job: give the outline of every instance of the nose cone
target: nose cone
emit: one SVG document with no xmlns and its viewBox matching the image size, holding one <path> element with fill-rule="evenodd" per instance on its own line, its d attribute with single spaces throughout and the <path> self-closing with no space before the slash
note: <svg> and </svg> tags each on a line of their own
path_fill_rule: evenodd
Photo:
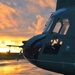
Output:
<svg viewBox="0 0 75 75">
<path fill-rule="evenodd" d="M 24 57 L 26 58 L 32 63 L 36 65 L 40 51 L 41 47 L 43 43 L 43 40 L 46 36 L 42 34 L 43 35 L 39 35 L 32 38 L 27 41 L 24 46 L 23 51 Z"/>
<path fill-rule="evenodd" d="M 36 65 L 38 59 L 39 53 L 39 48 L 34 49 L 36 48 L 31 48 L 29 49 L 24 49 L 23 51 L 24 57 L 28 59 L 31 63 Z"/>
</svg>

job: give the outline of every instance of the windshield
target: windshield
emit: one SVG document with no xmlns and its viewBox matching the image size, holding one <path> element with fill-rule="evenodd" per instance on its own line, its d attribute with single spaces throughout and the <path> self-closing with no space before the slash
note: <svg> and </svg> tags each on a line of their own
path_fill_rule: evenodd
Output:
<svg viewBox="0 0 75 75">
<path fill-rule="evenodd" d="M 58 33 L 63 35 L 67 35 L 66 34 L 69 28 L 70 24 L 69 25 L 69 20 L 67 19 L 62 19 L 61 21 L 59 20 L 55 25 L 53 31 L 54 33 Z"/>
<path fill-rule="evenodd" d="M 45 26 L 46 26 L 43 33 L 48 32 L 50 29 L 53 23 L 53 18 L 49 18 Z"/>
</svg>

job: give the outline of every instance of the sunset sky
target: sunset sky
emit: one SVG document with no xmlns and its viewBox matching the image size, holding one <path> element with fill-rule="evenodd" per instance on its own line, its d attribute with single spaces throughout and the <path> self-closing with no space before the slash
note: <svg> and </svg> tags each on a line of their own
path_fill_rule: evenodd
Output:
<svg viewBox="0 0 75 75">
<path fill-rule="evenodd" d="M 26 40 L 35 35 L 42 33 L 43 30 L 45 26 L 45 24 L 51 13 L 55 11 L 56 5 L 56 0 L 0 0 L 0 52 L 6 52 L 10 49 L 4 45 L 7 45 L 5 44 L 18 45 L 22 45 L 22 41 L 25 40 Z M 16 48 L 11 48 L 11 52 L 18 52 L 22 49 Z"/>
</svg>

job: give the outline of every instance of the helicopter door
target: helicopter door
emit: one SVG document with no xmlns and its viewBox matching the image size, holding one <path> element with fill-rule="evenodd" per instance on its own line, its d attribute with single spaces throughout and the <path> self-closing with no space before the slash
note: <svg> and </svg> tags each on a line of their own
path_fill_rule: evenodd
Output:
<svg viewBox="0 0 75 75">
<path fill-rule="evenodd" d="M 59 20 L 55 25 L 50 35 L 50 31 L 46 39 L 45 40 L 45 44 L 43 46 L 43 53 L 46 54 L 58 54 L 59 51 L 61 46 L 62 46 L 65 35 L 66 35 L 70 25 L 69 24 L 69 20 L 67 19 L 61 19 L 63 20 Z"/>
</svg>

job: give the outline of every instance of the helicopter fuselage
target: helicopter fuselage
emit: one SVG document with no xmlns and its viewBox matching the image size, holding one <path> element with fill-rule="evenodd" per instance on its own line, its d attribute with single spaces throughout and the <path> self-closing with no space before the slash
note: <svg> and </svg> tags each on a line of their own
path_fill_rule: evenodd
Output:
<svg viewBox="0 0 75 75">
<path fill-rule="evenodd" d="M 51 16 L 46 24 L 46 27 L 43 33 L 39 35 L 33 37 L 28 40 L 25 44 L 23 48 L 23 53 L 25 57 L 26 58 L 33 64 L 41 68 L 55 72 L 61 73 L 64 74 L 71 74 L 71 75 L 75 74 L 75 33 L 74 35 L 75 27 L 75 7 L 70 7 L 66 8 L 63 8 L 58 10 L 54 13 Z"/>
</svg>

